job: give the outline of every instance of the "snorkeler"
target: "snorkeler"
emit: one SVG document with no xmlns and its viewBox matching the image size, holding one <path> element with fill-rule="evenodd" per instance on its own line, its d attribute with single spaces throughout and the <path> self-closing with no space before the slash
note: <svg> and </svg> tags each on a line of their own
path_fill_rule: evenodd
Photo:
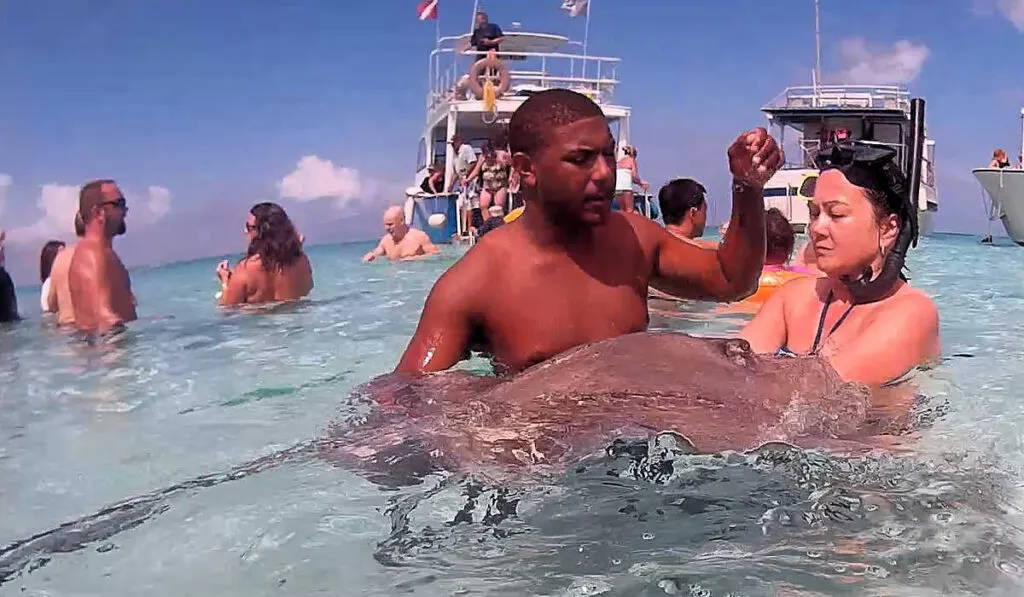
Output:
<svg viewBox="0 0 1024 597">
<path fill-rule="evenodd" d="M 232 271 L 225 260 L 217 265 L 217 274 L 222 286 L 218 304 L 226 306 L 244 303 L 249 304 L 294 300 L 306 296 L 313 288 L 313 278 L 311 265 L 302 247 L 303 238 L 295 229 L 284 209 L 275 203 L 263 202 L 252 206 L 244 226 L 249 244 L 245 256 Z"/>
<path fill-rule="evenodd" d="M 917 239 L 916 208 L 911 200 L 908 181 L 894 160 L 897 152 L 889 148 L 848 142 L 820 153 L 816 160 L 821 171 L 810 208 L 810 230 L 817 266 L 826 277 L 797 279 L 778 290 L 740 334 L 757 353 L 789 352 L 799 354 L 819 354 L 827 358 L 843 379 L 874 385 L 883 384 L 940 355 L 938 310 L 930 298 L 908 285 L 901 273 L 906 249 Z"/>
<path fill-rule="evenodd" d="M 527 208 L 516 221 L 492 231 L 440 277 L 429 294 L 416 332 L 397 367 L 398 372 L 420 373 L 447 369 L 468 356 L 470 348 L 487 350 L 503 371 L 516 371 L 582 344 L 647 329 L 648 321 L 647 295 L 650 284 L 679 297 L 723 301 L 739 299 L 754 292 L 764 259 L 763 183 L 782 165 L 782 152 L 763 127 L 741 134 L 727 151 L 733 178 L 733 221 L 727 239 L 717 251 L 704 250 L 679 240 L 645 217 L 610 210 L 615 190 L 615 143 L 601 108 L 584 95 L 565 89 L 551 89 L 532 95 L 514 112 L 509 125 L 509 142 Z"/>
<path fill-rule="evenodd" d="M 385 210 L 383 218 L 385 233 L 376 248 L 362 257 L 364 262 L 370 262 L 378 257 L 386 255 L 391 261 L 406 261 L 438 254 L 439 250 L 431 241 L 426 232 L 407 226 L 403 208 L 398 206 L 391 206 Z"/>
<path fill-rule="evenodd" d="M 112 247 L 113 237 L 126 233 L 126 216 L 128 209 L 126 201 L 116 183 L 111 180 L 96 180 L 88 183 L 81 188 L 79 196 L 79 210 L 86 233 L 78 243 L 71 261 L 68 276 L 71 299 L 74 305 L 76 326 L 80 331 L 105 333 L 137 318 L 128 271 Z"/>
</svg>

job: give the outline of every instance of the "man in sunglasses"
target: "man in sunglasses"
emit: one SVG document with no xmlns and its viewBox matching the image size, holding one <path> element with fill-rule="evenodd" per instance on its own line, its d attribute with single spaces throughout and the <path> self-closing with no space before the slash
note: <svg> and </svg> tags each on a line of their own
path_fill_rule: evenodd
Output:
<svg viewBox="0 0 1024 597">
<path fill-rule="evenodd" d="M 111 180 L 98 180 L 87 183 L 81 188 L 79 198 L 79 212 L 86 232 L 78 243 L 69 271 L 69 282 L 75 314 L 75 325 L 81 331 L 102 334 L 114 330 L 137 318 L 128 271 L 112 248 L 113 237 L 126 233 L 125 219 L 128 209 L 126 201 L 116 183 Z"/>
</svg>

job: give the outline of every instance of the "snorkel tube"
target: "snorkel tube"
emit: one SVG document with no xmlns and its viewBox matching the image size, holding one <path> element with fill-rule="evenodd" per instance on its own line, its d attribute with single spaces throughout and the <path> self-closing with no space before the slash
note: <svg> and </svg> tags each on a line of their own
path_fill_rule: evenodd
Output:
<svg viewBox="0 0 1024 597">
<path fill-rule="evenodd" d="M 909 152 L 906 176 L 895 160 L 896 151 L 885 146 L 861 142 L 848 142 L 835 145 L 820 152 L 815 160 L 820 170 L 839 168 L 852 184 L 884 193 L 886 202 L 897 215 L 900 223 L 900 232 L 893 247 L 886 257 L 878 276 L 872 279 L 873 272 L 868 266 L 859 278 L 843 277 L 842 281 L 849 291 L 854 303 L 872 303 L 886 297 L 899 279 L 907 280 L 902 272 L 909 247 L 918 245 L 917 199 L 920 190 L 924 140 L 924 99 L 912 98 L 910 112 L 911 128 L 907 146 Z"/>
</svg>

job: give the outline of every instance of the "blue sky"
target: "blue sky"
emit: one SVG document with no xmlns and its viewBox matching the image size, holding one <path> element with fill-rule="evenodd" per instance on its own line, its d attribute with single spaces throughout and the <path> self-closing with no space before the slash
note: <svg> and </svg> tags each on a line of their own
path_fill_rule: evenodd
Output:
<svg viewBox="0 0 1024 597">
<path fill-rule="evenodd" d="M 416 20 L 416 0 L 366 2 L 241 0 L 213 2 L 194 0 L 39 0 L 5 3 L 0 32 L 0 167 L 5 199 L 0 225 L 9 231 L 8 262 L 23 285 L 46 238 L 67 238 L 77 185 L 91 178 L 112 177 L 120 181 L 132 205 L 129 234 L 117 244 L 129 264 L 157 263 L 240 250 L 242 219 L 253 201 L 280 200 L 312 242 L 336 242 L 377 236 L 382 205 L 401 199 L 400 189 L 410 185 L 423 118 L 427 56 L 434 43 L 435 24 Z M 657 185 L 678 174 L 704 181 L 715 201 L 715 222 L 728 215 L 726 146 L 742 130 L 765 123 L 759 109 L 789 85 L 809 84 L 814 57 L 812 0 L 730 0 L 715 2 L 593 0 L 589 53 L 622 57 L 616 99 L 633 107 L 632 140 L 639 147 L 641 175 Z M 986 228 L 980 190 L 969 170 L 985 163 L 996 145 L 1016 156 L 1024 94 L 1019 57 L 1024 49 L 1024 0 L 907 0 L 902 2 L 822 0 L 823 69 L 827 77 L 854 76 L 875 83 L 904 82 L 927 101 L 929 136 L 936 138 L 941 230 L 980 233 Z M 484 4 L 494 22 L 582 38 L 585 20 L 562 13 L 559 0 L 492 0 Z M 440 25 L 446 35 L 468 30 L 472 0 L 439 0 Z M 303 200 L 281 198 L 278 185 L 308 155 Z M 336 196 L 316 199 L 307 196 L 323 192 Z"/>
</svg>

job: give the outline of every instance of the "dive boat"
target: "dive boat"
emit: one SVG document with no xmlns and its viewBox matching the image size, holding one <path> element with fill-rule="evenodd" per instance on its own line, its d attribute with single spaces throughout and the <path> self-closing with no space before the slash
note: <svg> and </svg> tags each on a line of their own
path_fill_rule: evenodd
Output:
<svg viewBox="0 0 1024 597">
<path fill-rule="evenodd" d="M 1007 234 L 1016 244 L 1024 246 L 1024 169 L 1019 165 L 1015 168 L 976 168 L 972 172 L 983 188 L 988 198 L 988 213 L 990 221 L 1000 220 Z M 1022 130 L 1021 139 L 1021 155 L 1024 156 L 1024 107 L 1021 111 Z"/>
<path fill-rule="evenodd" d="M 619 58 L 587 55 L 585 43 L 573 42 L 566 36 L 550 33 L 524 31 L 519 23 L 513 22 L 510 27 L 503 27 L 504 39 L 498 52 L 492 52 L 481 58 L 469 45 L 471 33 L 439 38 L 429 57 L 429 88 L 426 100 L 426 121 L 418 146 L 414 186 L 407 190 L 406 219 L 409 224 L 427 232 L 433 243 L 471 242 L 472 238 L 461 217 L 458 193 L 427 194 L 420 188 L 431 164 L 443 163 L 445 189 L 453 188 L 455 151 L 450 142 L 456 134 L 479 155 L 484 140 L 494 141 L 503 134 L 513 112 L 532 94 L 551 88 L 566 88 L 586 95 L 596 102 L 604 112 L 619 150 L 629 143 L 630 107 L 615 101 L 614 94 L 619 83 L 618 74 Z M 636 210 L 648 217 L 656 217 L 657 209 L 649 193 L 635 190 Z M 521 199 L 509 190 L 506 211 L 521 206 Z"/>
</svg>

